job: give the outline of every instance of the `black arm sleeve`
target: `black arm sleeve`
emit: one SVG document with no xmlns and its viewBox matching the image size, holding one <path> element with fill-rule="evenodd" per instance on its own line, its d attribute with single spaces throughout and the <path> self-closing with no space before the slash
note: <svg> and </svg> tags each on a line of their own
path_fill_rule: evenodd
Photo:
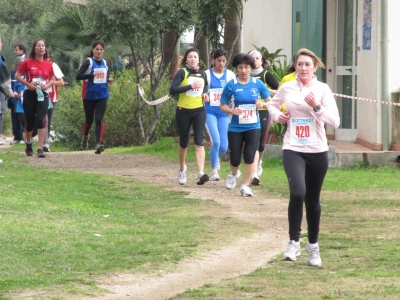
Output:
<svg viewBox="0 0 400 300">
<path fill-rule="evenodd" d="M 279 82 L 271 72 L 266 72 L 265 77 L 265 82 L 271 89 L 276 90 L 278 89 L 279 83 Z"/>
<path fill-rule="evenodd" d="M 208 94 L 209 90 L 209 86 L 206 73 L 205 72 L 204 70 L 203 72 L 203 77 L 205 82 L 205 86 L 203 90 L 203 94 Z"/>
<path fill-rule="evenodd" d="M 189 90 L 191 89 L 191 85 L 183 86 L 179 86 L 180 84 L 184 79 L 185 73 L 183 70 L 184 69 L 179 69 L 174 78 L 171 84 L 170 89 L 170 94 L 173 95 L 184 93 Z"/>
<path fill-rule="evenodd" d="M 82 64 L 78 71 L 78 73 L 76 75 L 76 80 L 85 80 L 91 78 L 95 77 L 94 76 L 93 74 L 85 74 L 85 73 L 88 68 L 90 64 L 89 59 L 86 59 Z"/>
</svg>

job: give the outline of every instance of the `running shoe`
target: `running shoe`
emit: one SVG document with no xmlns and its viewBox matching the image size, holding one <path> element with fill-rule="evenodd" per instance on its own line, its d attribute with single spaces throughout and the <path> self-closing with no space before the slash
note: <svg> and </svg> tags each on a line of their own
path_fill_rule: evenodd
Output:
<svg viewBox="0 0 400 300">
<path fill-rule="evenodd" d="M 42 148 L 38 148 L 37 153 L 38 158 L 45 158 L 46 156 L 46 155 L 43 149 Z"/>
<path fill-rule="evenodd" d="M 178 183 L 182 185 L 186 184 L 187 181 L 186 176 L 186 172 L 187 168 L 186 165 L 185 165 L 183 170 L 179 170 L 178 175 Z"/>
<path fill-rule="evenodd" d="M 243 197 L 249 197 L 253 196 L 253 194 L 251 188 L 247 185 L 242 185 L 240 189 L 240 192 Z"/>
<path fill-rule="evenodd" d="M 89 145 L 89 143 L 88 143 L 90 135 L 86 136 L 83 136 L 81 143 L 81 145 L 80 149 L 83 150 L 87 150 Z"/>
<path fill-rule="evenodd" d="M 217 168 L 214 169 L 213 168 L 211 173 L 210 180 L 212 181 L 219 181 L 220 179 L 220 178 Z"/>
<path fill-rule="evenodd" d="M 306 246 L 306 250 L 309 255 L 308 264 L 310 266 L 315 266 L 320 267 L 322 264 L 322 262 L 319 251 L 319 245 L 317 244 L 313 244 L 307 243 Z"/>
<path fill-rule="evenodd" d="M 286 251 L 283 255 L 282 259 L 285 260 L 296 261 L 297 257 L 300 256 L 300 243 L 293 240 L 291 240 L 290 242 L 289 240 L 288 246 Z"/>
<path fill-rule="evenodd" d="M 10 146 L 11 145 L 17 144 L 24 141 L 21 140 L 14 140 L 10 142 Z"/>
<path fill-rule="evenodd" d="M 209 181 L 209 177 L 206 173 L 202 172 L 198 174 L 197 185 L 204 185 L 204 183 Z"/>
<path fill-rule="evenodd" d="M 103 152 L 105 150 L 104 145 L 103 143 L 97 143 L 95 149 L 95 154 L 101 154 L 101 152 Z"/>
<path fill-rule="evenodd" d="M 226 183 L 226 189 L 230 190 L 234 188 L 236 185 L 236 181 L 240 176 L 241 175 L 240 170 L 238 170 L 236 175 L 231 174 L 229 175 L 227 180 Z"/>
<path fill-rule="evenodd" d="M 43 151 L 46 152 L 50 152 L 50 148 L 49 144 L 44 144 L 43 147 Z"/>
<path fill-rule="evenodd" d="M 26 143 L 26 147 L 25 151 L 27 156 L 33 156 L 33 152 L 32 143 Z"/>
<path fill-rule="evenodd" d="M 263 171 L 262 164 L 262 160 L 260 159 L 257 166 L 257 173 L 258 177 L 261 177 Z"/>
<path fill-rule="evenodd" d="M 260 186 L 260 180 L 258 176 L 256 175 L 258 174 L 253 174 L 251 180 L 251 185 L 254 186 Z"/>
</svg>

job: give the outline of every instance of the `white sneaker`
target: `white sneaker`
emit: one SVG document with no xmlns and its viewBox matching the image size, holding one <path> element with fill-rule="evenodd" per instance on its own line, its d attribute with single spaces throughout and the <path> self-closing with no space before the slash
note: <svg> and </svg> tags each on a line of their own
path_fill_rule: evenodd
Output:
<svg viewBox="0 0 400 300">
<path fill-rule="evenodd" d="M 178 175 L 178 183 L 182 185 L 186 184 L 187 180 L 186 177 L 186 172 L 187 168 L 185 164 L 184 169 L 183 171 L 179 170 Z"/>
<path fill-rule="evenodd" d="M 217 171 L 220 172 L 220 159 L 218 159 L 218 163 L 216 167 Z"/>
<path fill-rule="evenodd" d="M 296 261 L 297 257 L 300 256 L 300 243 L 293 240 L 291 240 L 290 242 L 289 240 L 288 246 L 286 251 L 283 255 L 282 259 L 285 260 Z"/>
<path fill-rule="evenodd" d="M 242 185 L 240 189 L 240 192 L 243 197 L 249 197 L 253 196 L 253 194 L 251 188 L 247 185 Z"/>
<path fill-rule="evenodd" d="M 263 171 L 262 164 L 262 160 L 260 159 L 257 166 L 257 174 L 259 178 L 261 176 Z"/>
<path fill-rule="evenodd" d="M 310 266 L 316 266 L 320 267 L 322 264 L 322 263 L 319 251 L 319 245 L 317 244 L 313 244 L 307 243 L 306 246 L 306 251 L 307 251 L 309 255 L 308 264 Z"/>
<path fill-rule="evenodd" d="M 260 186 L 260 180 L 258 176 L 256 176 L 258 175 L 254 173 L 251 178 L 251 186 Z"/>
<path fill-rule="evenodd" d="M 219 181 L 220 179 L 220 178 L 217 168 L 214 169 L 213 168 L 211 173 L 210 180 L 212 181 Z"/>
<path fill-rule="evenodd" d="M 229 175 L 227 180 L 226 183 L 226 189 L 230 190 L 234 188 L 236 185 L 236 181 L 240 176 L 241 175 L 240 170 L 238 170 L 236 175 L 231 174 Z"/>
<path fill-rule="evenodd" d="M 49 144 L 44 144 L 43 147 L 43 151 L 46 152 L 50 152 L 50 148 Z"/>
<path fill-rule="evenodd" d="M 202 172 L 198 174 L 197 186 L 198 185 L 204 185 L 204 183 L 209 181 L 209 177 L 206 173 Z"/>
</svg>

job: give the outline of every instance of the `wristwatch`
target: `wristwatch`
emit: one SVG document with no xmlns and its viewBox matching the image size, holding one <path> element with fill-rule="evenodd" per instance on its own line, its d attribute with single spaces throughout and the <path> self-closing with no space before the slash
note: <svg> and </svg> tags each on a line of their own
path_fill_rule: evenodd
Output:
<svg viewBox="0 0 400 300">
<path fill-rule="evenodd" d="M 319 112 L 321 109 L 321 105 L 318 105 L 313 108 L 314 112 Z"/>
</svg>

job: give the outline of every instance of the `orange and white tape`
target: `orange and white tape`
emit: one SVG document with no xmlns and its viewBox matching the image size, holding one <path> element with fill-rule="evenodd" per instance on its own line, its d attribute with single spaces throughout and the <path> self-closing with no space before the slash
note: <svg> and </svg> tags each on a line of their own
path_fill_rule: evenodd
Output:
<svg viewBox="0 0 400 300">
<path fill-rule="evenodd" d="M 351 96 L 334 93 L 333 94 L 333 95 L 338 97 L 351 99 L 356 100 L 371 102 L 376 103 L 391 105 L 396 106 L 400 106 L 400 103 L 391 102 L 376 100 L 363 98 Z"/>
<path fill-rule="evenodd" d="M 142 87 L 138 84 L 137 83 L 139 93 L 144 101 L 149 105 L 157 105 L 162 103 L 170 99 L 170 96 L 168 95 L 161 98 L 157 99 L 153 101 L 148 101 L 148 100 L 144 98 L 144 91 Z"/>
<path fill-rule="evenodd" d="M 389 105 L 398 106 L 400 106 L 400 103 L 390 102 L 377 100 L 364 98 L 351 96 L 335 93 L 332 94 L 336 97 L 346 98 L 354 100 L 364 101 Z M 169 94 L 161 98 L 157 99 L 153 101 L 148 101 L 144 96 L 144 91 L 142 87 L 138 83 L 138 89 L 139 93 L 144 101 L 149 105 L 157 105 L 162 103 L 170 99 L 170 98 Z"/>
</svg>

